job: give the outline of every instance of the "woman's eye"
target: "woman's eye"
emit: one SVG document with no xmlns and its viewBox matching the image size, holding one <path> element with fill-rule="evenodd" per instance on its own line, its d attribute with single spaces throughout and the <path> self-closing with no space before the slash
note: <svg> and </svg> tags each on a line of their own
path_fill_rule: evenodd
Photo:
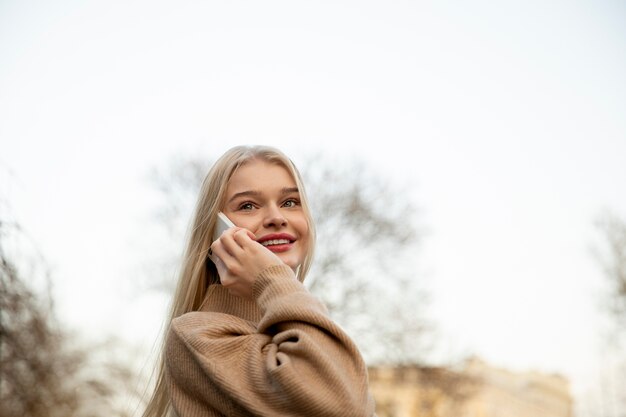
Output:
<svg viewBox="0 0 626 417">
<path fill-rule="evenodd" d="M 247 203 L 242 203 L 239 207 L 240 210 L 252 210 L 254 207 L 252 203 L 246 202 Z"/>
<path fill-rule="evenodd" d="M 285 201 L 283 204 L 284 207 L 290 208 L 295 207 L 298 205 L 298 201 L 294 199 L 292 199 Z"/>
</svg>

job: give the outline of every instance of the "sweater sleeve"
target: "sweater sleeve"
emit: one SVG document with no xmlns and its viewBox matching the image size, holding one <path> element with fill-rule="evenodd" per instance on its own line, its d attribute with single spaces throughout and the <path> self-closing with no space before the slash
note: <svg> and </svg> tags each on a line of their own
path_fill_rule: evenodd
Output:
<svg viewBox="0 0 626 417">
<path fill-rule="evenodd" d="M 192 368 L 201 369 L 195 372 L 189 369 L 176 369 L 176 365 L 169 357 L 170 376 L 178 387 L 223 415 L 286 416 L 340 416 L 369 417 L 374 415 L 374 403 L 368 389 L 367 372 L 359 351 L 351 340 L 329 317 L 325 306 L 314 297 L 294 278 L 293 273 L 286 265 L 269 267 L 258 276 L 253 288 L 253 295 L 263 317 L 257 325 L 239 318 L 221 313 L 193 312 L 173 319 L 168 340 L 168 345 L 184 347 L 193 363 Z"/>
</svg>

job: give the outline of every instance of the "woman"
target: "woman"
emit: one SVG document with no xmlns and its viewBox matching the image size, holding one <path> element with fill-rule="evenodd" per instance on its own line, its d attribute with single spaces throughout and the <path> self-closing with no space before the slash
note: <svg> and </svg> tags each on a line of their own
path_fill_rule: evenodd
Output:
<svg viewBox="0 0 626 417">
<path fill-rule="evenodd" d="M 171 314 L 172 320 L 163 348 L 156 388 L 143 417 L 276 416 L 374 416 L 374 402 L 369 393 L 366 368 L 355 344 L 329 317 L 326 308 L 306 290 L 302 283 L 311 265 L 315 236 L 313 223 L 299 173 L 290 160 L 276 149 L 265 147 L 234 147 L 218 160 L 205 178 L 200 194 Z M 212 238 L 220 210 L 237 226 L 226 231 L 213 243 Z M 209 253 L 216 262 L 207 259 Z"/>
</svg>

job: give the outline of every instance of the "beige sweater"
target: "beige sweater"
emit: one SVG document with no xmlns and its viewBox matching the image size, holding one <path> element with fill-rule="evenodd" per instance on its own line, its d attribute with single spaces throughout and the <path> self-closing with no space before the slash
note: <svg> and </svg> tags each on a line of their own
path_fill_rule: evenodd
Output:
<svg viewBox="0 0 626 417">
<path fill-rule="evenodd" d="M 369 392 L 366 367 L 355 344 L 329 317 L 326 308 L 299 283 L 289 267 L 282 265 L 268 268 L 257 277 L 253 289 L 253 301 L 231 296 L 222 285 L 211 285 L 199 311 L 185 314 L 172 321 L 166 344 L 166 374 L 172 406 L 179 417 L 248 416 L 261 416 L 370 417 L 374 415 L 374 402 Z"/>
</svg>

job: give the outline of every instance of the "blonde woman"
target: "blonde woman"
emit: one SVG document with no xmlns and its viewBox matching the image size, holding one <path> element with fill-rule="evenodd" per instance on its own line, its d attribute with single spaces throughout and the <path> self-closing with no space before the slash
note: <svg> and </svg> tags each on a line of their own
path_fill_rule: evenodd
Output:
<svg viewBox="0 0 626 417">
<path fill-rule="evenodd" d="M 366 368 L 357 348 L 347 335 L 329 318 L 326 308 L 301 285 L 311 265 L 315 239 L 314 227 L 300 175 L 290 160 L 278 150 L 267 147 L 235 147 L 227 152 L 215 163 L 203 182 L 171 312 L 171 323 L 164 342 L 155 389 L 143 417 L 291 416 L 340 417 L 374 416 L 374 402 L 369 392 Z M 213 243 L 212 239 L 220 210 L 237 226 L 226 231 Z M 207 259 L 209 253 L 216 262 Z"/>
</svg>

